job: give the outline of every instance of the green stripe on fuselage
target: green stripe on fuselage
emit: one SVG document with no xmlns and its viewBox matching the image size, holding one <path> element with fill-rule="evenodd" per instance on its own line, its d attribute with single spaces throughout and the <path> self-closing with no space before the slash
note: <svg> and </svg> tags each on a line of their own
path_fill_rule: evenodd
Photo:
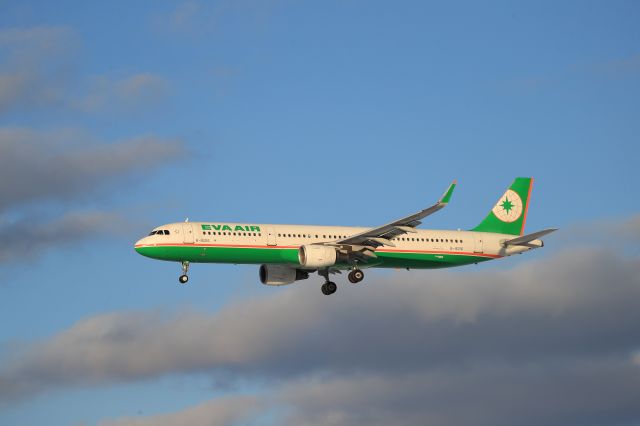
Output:
<svg viewBox="0 0 640 426">
<path fill-rule="evenodd" d="M 267 247 L 263 248 L 247 247 L 217 247 L 192 245 L 194 246 L 153 246 L 139 247 L 135 250 L 144 256 L 160 260 L 200 263 L 264 264 L 290 264 L 294 267 L 298 265 L 298 248 L 287 248 Z M 482 262 L 491 259 L 486 257 L 466 254 L 431 253 L 401 252 L 377 252 L 377 258 L 362 265 L 391 268 L 411 268 L 420 269 L 441 268 Z"/>
</svg>

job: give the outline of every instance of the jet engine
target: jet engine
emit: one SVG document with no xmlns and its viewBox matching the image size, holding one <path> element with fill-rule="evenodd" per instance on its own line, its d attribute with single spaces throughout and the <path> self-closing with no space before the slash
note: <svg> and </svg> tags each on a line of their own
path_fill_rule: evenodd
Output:
<svg viewBox="0 0 640 426">
<path fill-rule="evenodd" d="M 266 285 L 277 286 L 290 284 L 297 280 L 308 279 L 308 273 L 285 265 L 268 265 L 264 264 L 260 266 L 259 273 L 259 277 L 261 282 Z"/>
<path fill-rule="evenodd" d="M 306 268 L 321 268 L 334 265 L 336 263 L 338 254 L 335 248 L 333 247 L 322 245 L 304 245 L 299 248 L 298 256 L 300 265 Z"/>
</svg>

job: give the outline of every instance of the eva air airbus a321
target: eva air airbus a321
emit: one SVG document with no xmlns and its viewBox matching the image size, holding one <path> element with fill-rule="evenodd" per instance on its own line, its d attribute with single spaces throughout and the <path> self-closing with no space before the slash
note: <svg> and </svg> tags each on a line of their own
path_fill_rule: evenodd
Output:
<svg viewBox="0 0 640 426">
<path fill-rule="evenodd" d="M 276 286 L 289 284 L 306 278 L 315 271 L 325 279 L 321 289 L 324 295 L 333 294 L 338 288 L 329 276 L 349 270 L 348 278 L 351 283 L 363 281 L 365 268 L 441 268 L 471 264 L 504 257 L 543 247 L 543 242 L 539 238 L 557 229 L 549 228 L 523 236 L 533 178 L 516 178 L 482 222 L 470 231 L 416 229 L 424 218 L 446 206 L 450 201 L 456 182 L 452 183 L 439 201 L 432 206 L 379 227 L 369 228 L 358 227 L 200 222 L 187 222 L 173 223 L 157 227 L 147 236 L 136 242 L 135 251 L 150 258 L 181 263 L 182 273 L 178 280 L 183 284 L 188 281 L 188 271 L 190 263 L 260 264 L 259 277 L 263 284 Z"/>
</svg>

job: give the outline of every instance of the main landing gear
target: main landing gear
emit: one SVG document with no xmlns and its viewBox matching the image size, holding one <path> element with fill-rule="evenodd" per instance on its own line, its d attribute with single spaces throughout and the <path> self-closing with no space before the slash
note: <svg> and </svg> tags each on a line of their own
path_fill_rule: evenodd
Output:
<svg viewBox="0 0 640 426">
<path fill-rule="evenodd" d="M 317 272 L 325 278 L 325 283 L 321 286 L 321 290 L 324 295 L 330 295 L 336 292 L 337 288 L 337 285 L 333 282 L 329 280 L 329 272 L 327 268 L 323 270 Z"/>
<path fill-rule="evenodd" d="M 334 282 L 330 281 L 327 281 L 321 286 L 321 290 L 324 295 L 330 295 L 336 292 L 337 288 L 337 286 Z"/>
<path fill-rule="evenodd" d="M 363 280 L 364 278 L 364 274 L 362 270 L 355 268 L 348 274 L 348 280 L 352 283 L 357 283 Z"/>
<path fill-rule="evenodd" d="M 324 277 L 326 281 L 321 285 L 321 290 L 324 295 L 330 295 L 336 292 L 337 288 L 336 284 L 329 280 L 329 269 L 321 269 L 323 270 L 318 270 L 318 274 Z M 348 273 L 348 280 L 352 283 L 358 283 L 364 279 L 364 272 L 356 267 L 355 267 Z"/>
<path fill-rule="evenodd" d="M 185 284 L 187 283 L 189 278 L 188 277 L 189 262 L 187 261 L 183 261 L 182 264 L 182 268 L 183 274 L 179 277 L 179 281 L 181 284 Z"/>
</svg>

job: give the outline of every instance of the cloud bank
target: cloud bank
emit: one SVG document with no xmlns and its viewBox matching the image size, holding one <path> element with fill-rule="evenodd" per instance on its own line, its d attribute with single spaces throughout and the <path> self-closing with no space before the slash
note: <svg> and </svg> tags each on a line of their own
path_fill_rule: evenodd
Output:
<svg viewBox="0 0 640 426">
<path fill-rule="evenodd" d="M 276 292 L 274 296 L 240 301 L 215 313 L 117 312 L 88 318 L 44 341 L 35 342 L 10 356 L 0 374 L 0 399 L 6 403 L 56 389 L 142 380 L 172 374 L 208 374 L 215 380 L 238 382 L 248 379 L 264 382 L 273 396 L 261 396 L 264 406 L 287 406 L 287 414 L 281 421 L 290 424 L 423 424 L 450 425 L 463 423 L 486 424 L 626 424 L 640 419 L 636 396 L 640 393 L 640 369 L 636 361 L 640 342 L 640 310 L 635 308 L 640 297 L 640 261 L 605 250 L 573 248 L 551 258 L 522 265 L 507 271 L 396 273 L 386 279 L 373 279 L 360 286 L 343 288 L 332 298 L 322 296 L 311 280 Z M 171 415 L 174 424 L 191 410 Z"/>
</svg>

